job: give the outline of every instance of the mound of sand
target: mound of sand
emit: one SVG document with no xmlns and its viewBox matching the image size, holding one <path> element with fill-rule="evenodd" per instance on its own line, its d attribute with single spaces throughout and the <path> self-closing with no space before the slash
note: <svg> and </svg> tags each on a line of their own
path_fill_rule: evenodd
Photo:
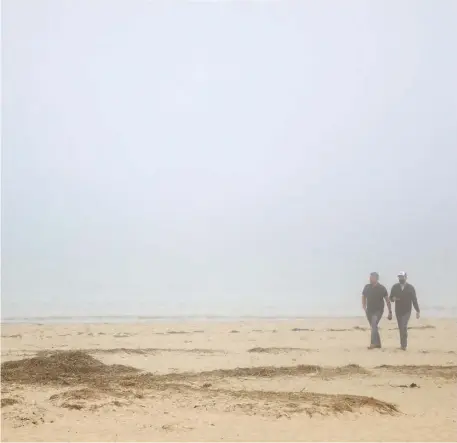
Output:
<svg viewBox="0 0 457 443">
<path fill-rule="evenodd" d="M 421 330 L 436 329 L 436 327 L 432 325 L 421 325 L 419 326 L 408 326 L 408 330 Z M 398 327 L 393 327 L 395 328 L 389 328 L 389 330 L 398 330 Z"/>
<path fill-rule="evenodd" d="M 302 328 L 294 328 L 290 330 L 293 332 L 307 332 L 314 331 L 314 329 Z"/>
<path fill-rule="evenodd" d="M 239 399 L 255 401 L 255 408 L 262 409 L 267 405 L 271 406 L 275 403 L 282 406 L 283 411 L 290 413 L 297 413 L 304 412 L 310 416 L 317 414 L 323 415 L 336 414 L 347 412 L 354 412 L 363 408 L 368 408 L 380 414 L 394 415 L 399 412 L 396 405 L 370 397 L 353 395 L 312 393 L 288 392 L 266 391 L 238 391 L 218 390 L 218 394 L 224 393 L 229 396 Z"/>
<path fill-rule="evenodd" d="M 135 373 L 139 370 L 132 367 L 120 365 L 106 365 L 88 354 L 80 351 L 61 351 L 54 353 L 16 361 L 8 361 L 1 364 L 2 382 L 8 382 L 24 384 L 59 384 L 68 385 L 87 382 L 95 378 L 115 376 L 123 374 Z"/>
<path fill-rule="evenodd" d="M 313 375 L 321 375 L 326 377 L 337 376 L 352 375 L 356 374 L 361 375 L 370 375 L 369 371 L 357 365 L 350 364 L 345 366 L 337 367 L 324 367 L 316 365 L 301 365 L 286 367 L 276 367 L 272 366 L 260 367 L 252 367 L 229 369 L 220 369 L 212 371 L 203 372 L 199 375 L 222 377 L 273 377 L 290 376 Z"/>
<path fill-rule="evenodd" d="M 375 368 L 380 369 L 412 375 L 422 376 L 426 376 L 440 378 L 450 380 L 457 380 L 457 366 L 454 365 L 450 366 L 446 366 L 438 365 L 440 366 L 424 365 L 382 365 Z"/>
<path fill-rule="evenodd" d="M 248 377 L 259 378 L 268 378 L 290 376 L 319 376 L 327 378 L 343 376 L 361 375 L 362 376 L 370 375 L 372 373 L 366 369 L 354 364 L 338 367 L 324 367 L 316 365 L 302 365 L 281 367 L 269 366 L 251 367 L 228 369 L 219 369 L 194 373 L 190 372 L 162 374 L 162 375 L 147 373 L 128 375 L 121 380 L 121 385 L 126 386 L 140 386 L 143 388 L 156 388 L 161 385 L 165 384 L 169 387 L 174 383 L 190 382 L 196 379 L 208 381 L 208 380 L 230 378 L 244 378 Z"/>
<path fill-rule="evenodd" d="M 305 352 L 311 352 L 314 350 L 303 348 L 281 347 L 272 347 L 268 348 L 258 347 L 254 347 L 256 348 L 249 349 L 248 352 L 251 353 L 267 353 L 276 354 L 283 353 L 300 351 Z"/>
<path fill-rule="evenodd" d="M 181 396 L 200 406 L 218 408 L 218 402 L 214 403 L 214 397 L 226 408 L 253 414 L 281 416 L 304 412 L 309 415 L 349 412 L 366 408 L 381 414 L 393 414 L 397 412 L 396 406 L 373 398 L 363 396 L 326 394 L 305 392 L 236 391 L 215 386 L 211 383 L 219 378 L 236 377 L 265 377 L 313 375 L 328 377 L 358 374 L 367 375 L 368 371 L 356 365 L 350 365 L 339 367 L 324 367 L 312 365 L 301 365 L 289 367 L 264 367 L 224 369 L 194 373 L 166 374 L 160 375 L 141 372 L 132 367 L 117 365 L 106 365 L 83 351 L 59 351 L 17 361 L 10 361 L 2 364 L 3 381 L 12 383 L 63 386 L 79 386 L 79 389 L 66 390 L 51 396 L 50 401 L 63 408 L 78 410 L 85 409 L 94 411 L 105 406 L 110 408 L 123 406 L 131 401 L 144 398 L 144 390 L 154 390 L 156 395 L 168 397 L 172 395 Z M 11 400 L 5 399 L 1 406 L 12 404 Z M 200 386 L 195 385 L 197 380 Z"/>
<path fill-rule="evenodd" d="M 51 395 L 49 399 L 55 404 L 63 408 L 69 409 L 80 410 L 86 407 L 90 404 L 105 397 L 104 393 L 97 391 L 93 389 L 84 388 L 82 389 L 73 390 L 62 392 L 57 394 Z"/>
<path fill-rule="evenodd" d="M 85 353 L 90 354 L 115 354 L 119 353 L 134 354 L 142 355 L 153 354 L 168 352 L 185 353 L 203 354 L 207 354 L 226 353 L 222 350 L 207 349 L 201 348 L 203 349 L 195 348 L 191 349 L 179 348 L 111 348 L 107 349 L 88 349 L 84 350 Z"/>
<path fill-rule="evenodd" d="M 362 331 L 368 331 L 368 328 L 358 326 L 354 326 L 353 329 L 353 330 Z"/>
<path fill-rule="evenodd" d="M 79 400 L 96 400 L 100 398 L 100 393 L 92 389 L 85 388 L 81 389 L 73 390 L 63 392 L 56 394 L 50 396 L 50 400 L 53 401 L 59 400 L 66 401 L 70 400 L 74 401 Z"/>
<path fill-rule="evenodd" d="M 375 413 L 393 415 L 398 413 L 397 405 L 370 397 L 354 395 L 328 394 L 309 392 L 285 392 L 254 390 L 235 390 L 215 386 L 207 381 L 202 386 L 198 386 L 187 379 L 185 374 L 181 374 L 182 379 L 179 383 L 177 379 L 178 374 L 172 374 L 160 376 L 152 376 L 152 374 L 143 373 L 136 376 L 130 376 L 123 378 L 120 382 L 120 386 L 145 390 L 155 390 L 168 398 L 173 395 L 187 397 L 195 407 L 203 408 L 207 410 L 223 408 L 224 411 L 235 411 L 240 410 L 248 415 L 279 416 L 301 413 L 305 413 L 309 416 L 356 412 L 367 408 Z M 194 377 L 199 377 L 200 381 L 208 380 L 207 375 L 213 375 L 221 370 L 194 374 Z"/>
<path fill-rule="evenodd" d="M 18 403 L 18 400 L 17 400 L 13 398 L 1 398 L 1 406 L 2 408 L 7 406 L 11 406 Z"/>
</svg>

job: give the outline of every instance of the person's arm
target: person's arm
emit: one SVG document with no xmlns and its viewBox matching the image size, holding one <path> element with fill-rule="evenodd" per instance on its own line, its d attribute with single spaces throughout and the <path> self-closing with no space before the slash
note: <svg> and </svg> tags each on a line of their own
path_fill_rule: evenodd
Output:
<svg viewBox="0 0 457 443">
<path fill-rule="evenodd" d="M 395 286 L 396 285 L 392 286 L 389 299 L 391 303 L 392 302 L 395 302 L 394 292 Z"/>
<path fill-rule="evenodd" d="M 366 311 L 367 305 L 366 288 L 366 286 L 365 286 L 362 292 L 362 307 L 364 311 Z"/>
<path fill-rule="evenodd" d="M 416 294 L 415 288 L 412 286 L 411 285 L 412 299 L 413 306 L 416 312 L 416 317 L 419 318 L 420 314 L 420 310 Z"/>
<path fill-rule="evenodd" d="M 388 310 L 388 318 L 391 319 L 392 317 L 392 312 L 391 303 L 389 299 L 389 295 L 386 288 L 386 291 L 384 297 Z"/>
</svg>

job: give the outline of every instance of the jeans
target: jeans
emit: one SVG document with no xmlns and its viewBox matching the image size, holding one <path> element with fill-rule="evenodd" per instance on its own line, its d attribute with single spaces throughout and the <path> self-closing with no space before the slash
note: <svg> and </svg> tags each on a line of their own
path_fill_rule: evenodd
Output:
<svg viewBox="0 0 457 443">
<path fill-rule="evenodd" d="M 406 348 L 407 346 L 408 328 L 408 324 L 411 314 L 411 310 L 403 314 L 396 314 L 397 321 L 400 335 L 400 343 L 402 348 Z"/>
<path fill-rule="evenodd" d="M 378 326 L 383 314 L 383 311 L 379 311 L 375 312 L 368 312 L 366 313 L 368 321 L 371 327 L 371 344 L 372 346 L 381 347 L 381 341 Z"/>
</svg>

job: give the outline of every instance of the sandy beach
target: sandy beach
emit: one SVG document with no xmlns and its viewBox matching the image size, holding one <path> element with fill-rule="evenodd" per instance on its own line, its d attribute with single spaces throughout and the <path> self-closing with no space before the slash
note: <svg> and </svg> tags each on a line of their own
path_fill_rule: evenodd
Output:
<svg viewBox="0 0 457 443">
<path fill-rule="evenodd" d="M 396 322 L 383 319 L 381 325 L 383 350 L 367 350 L 369 335 L 365 318 L 350 319 L 256 320 L 232 322 L 197 322 L 125 324 L 3 324 L 2 329 L 2 441 L 363 441 L 457 441 L 457 323 L 455 319 L 424 319 L 411 321 L 409 334 L 410 346 L 406 352 L 399 350 Z"/>
</svg>

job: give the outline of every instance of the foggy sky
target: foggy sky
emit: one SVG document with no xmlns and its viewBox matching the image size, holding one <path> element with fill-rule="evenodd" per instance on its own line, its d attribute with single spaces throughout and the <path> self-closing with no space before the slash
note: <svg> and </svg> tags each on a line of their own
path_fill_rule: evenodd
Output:
<svg viewBox="0 0 457 443">
<path fill-rule="evenodd" d="M 4 0 L 2 18 L 2 317 L 24 315 L 214 314 L 239 315 L 299 315 L 360 313 L 360 293 L 371 271 L 379 271 L 383 283 L 391 287 L 398 271 L 406 270 L 423 306 L 457 306 L 454 282 L 457 265 L 457 1 L 316 1 L 200 2 L 112 0 Z"/>
</svg>

